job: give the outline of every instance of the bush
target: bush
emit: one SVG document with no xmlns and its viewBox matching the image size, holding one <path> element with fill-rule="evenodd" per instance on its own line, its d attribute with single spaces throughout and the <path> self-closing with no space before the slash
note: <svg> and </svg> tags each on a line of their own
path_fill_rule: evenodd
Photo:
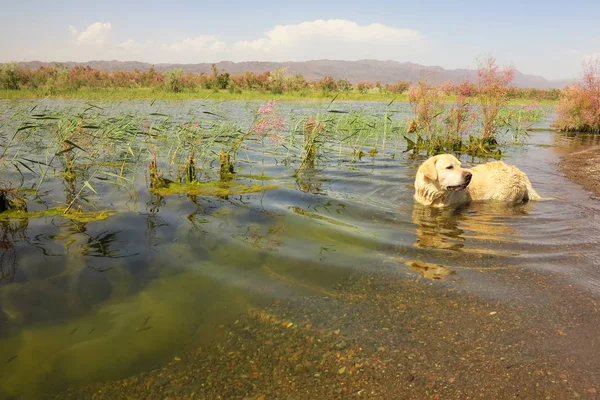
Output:
<svg viewBox="0 0 600 400">
<path fill-rule="evenodd" d="M 184 69 L 179 68 L 168 71 L 166 74 L 165 81 L 165 85 L 168 90 L 175 92 L 179 92 L 183 91 L 184 85 Z"/>
<path fill-rule="evenodd" d="M 600 60 L 596 60 L 584 64 L 583 81 L 566 88 L 562 92 L 557 110 L 558 116 L 555 124 L 560 131 L 575 131 L 600 133 Z"/>
<path fill-rule="evenodd" d="M 357 89 L 359 93 L 364 94 L 368 93 L 370 90 L 374 88 L 374 85 L 370 82 L 360 82 L 356 84 L 356 89 Z"/>
<path fill-rule="evenodd" d="M 271 72 L 269 79 L 268 88 L 271 93 L 276 94 L 282 94 L 286 89 L 287 71 L 287 67 L 278 68 Z"/>
<path fill-rule="evenodd" d="M 21 78 L 20 69 L 18 69 L 15 63 L 5 63 L 0 70 L 0 88 L 5 89 L 13 90 L 17 90 L 21 88 Z"/>
<path fill-rule="evenodd" d="M 330 76 L 327 76 L 316 82 L 315 83 L 315 88 L 323 92 L 333 92 L 338 90 L 337 83 L 334 79 L 334 78 Z"/>
<path fill-rule="evenodd" d="M 352 91 L 353 87 L 351 83 L 346 79 L 339 79 L 337 82 L 337 87 L 339 91 L 344 92 L 348 92 Z"/>
<path fill-rule="evenodd" d="M 388 92 L 397 94 L 401 94 L 405 92 L 409 89 L 410 85 L 410 81 L 408 81 L 401 80 L 396 83 L 392 85 L 389 85 L 385 88 Z"/>
</svg>

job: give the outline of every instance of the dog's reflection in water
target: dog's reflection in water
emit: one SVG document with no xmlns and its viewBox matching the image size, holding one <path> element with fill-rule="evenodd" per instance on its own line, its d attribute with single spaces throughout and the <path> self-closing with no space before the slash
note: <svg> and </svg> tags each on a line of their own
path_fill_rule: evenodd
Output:
<svg viewBox="0 0 600 400">
<path fill-rule="evenodd" d="M 461 218 L 461 211 L 466 207 L 462 206 L 457 208 L 436 208 L 415 204 L 412 215 L 412 221 L 416 226 L 416 239 L 414 247 L 450 250 L 461 250 L 464 246 L 464 231 L 459 226 L 459 221 Z"/>
<path fill-rule="evenodd" d="M 510 205 L 499 202 L 486 202 L 454 207 L 436 208 L 415 204 L 412 215 L 412 221 L 415 225 L 416 240 L 413 244 L 416 248 L 486 254 L 502 253 L 500 249 L 495 249 L 488 243 L 517 241 L 520 233 L 510 223 L 511 219 L 529 214 L 535 203 L 528 203 L 517 205 Z M 439 280 L 455 274 L 453 269 L 443 265 L 417 260 L 404 262 L 412 270 L 419 273 L 425 278 Z"/>
<path fill-rule="evenodd" d="M 420 248 L 483 252 L 484 248 L 472 249 L 465 248 L 466 240 L 473 239 L 503 242 L 516 240 L 520 233 L 509 223 L 511 218 L 527 215 L 536 203 L 528 203 L 517 205 L 510 205 L 499 202 L 481 202 L 457 207 L 435 208 L 415 204 L 412 216 L 412 221 L 416 226 L 416 239 L 414 246 Z M 494 249 L 489 249 L 491 253 Z"/>
</svg>

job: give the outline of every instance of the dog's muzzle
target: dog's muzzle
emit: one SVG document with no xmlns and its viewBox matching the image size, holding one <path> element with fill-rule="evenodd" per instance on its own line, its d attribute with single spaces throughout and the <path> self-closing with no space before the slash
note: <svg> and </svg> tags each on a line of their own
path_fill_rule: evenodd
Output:
<svg viewBox="0 0 600 400">
<path fill-rule="evenodd" d="M 461 185 L 453 186 L 448 186 L 446 189 L 449 191 L 457 191 L 464 190 L 468 186 L 471 181 L 472 177 L 472 173 L 468 172 L 467 171 L 464 175 L 463 183 Z"/>
</svg>

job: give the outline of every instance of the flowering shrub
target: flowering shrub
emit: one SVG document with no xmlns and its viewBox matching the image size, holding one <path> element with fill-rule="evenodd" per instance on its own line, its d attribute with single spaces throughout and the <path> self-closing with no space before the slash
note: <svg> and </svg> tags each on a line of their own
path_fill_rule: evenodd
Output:
<svg viewBox="0 0 600 400">
<path fill-rule="evenodd" d="M 501 69 L 496 63 L 495 57 L 488 57 L 479 61 L 478 71 L 477 94 L 480 105 L 479 110 L 480 110 L 482 126 L 482 135 L 484 140 L 495 141 L 495 137 L 498 127 L 498 116 L 501 111 L 506 105 L 508 101 L 507 95 L 510 83 L 514 77 L 515 71 L 514 67 L 510 66 Z"/>
<path fill-rule="evenodd" d="M 566 131 L 576 131 L 600 133 L 600 60 L 595 60 L 584 64 L 583 81 L 563 90 L 557 110 L 558 117 L 555 123 L 559 130 Z"/>
<path fill-rule="evenodd" d="M 447 80 L 448 81 L 444 81 L 440 86 L 440 89 L 443 94 L 447 96 L 453 94 L 454 92 L 454 87 L 451 81 Z"/>
<path fill-rule="evenodd" d="M 469 97 L 473 96 L 476 92 L 476 89 L 473 84 L 471 84 L 467 82 L 463 82 L 455 88 L 456 93 L 458 96 Z"/>
<path fill-rule="evenodd" d="M 424 134 L 427 139 L 438 130 L 437 122 L 442 113 L 444 108 L 441 93 L 439 89 L 433 86 L 429 86 L 426 82 L 422 81 L 416 86 L 412 86 L 408 92 L 408 98 L 414 113 L 414 119 L 416 126 L 416 130 Z"/>
<path fill-rule="evenodd" d="M 450 108 L 446 117 L 445 122 L 448 135 L 453 137 L 457 140 L 462 140 L 462 137 L 466 135 L 468 131 L 472 128 L 476 121 L 476 116 L 471 109 L 468 102 L 468 97 L 459 92 L 456 97 L 456 101 Z"/>
</svg>

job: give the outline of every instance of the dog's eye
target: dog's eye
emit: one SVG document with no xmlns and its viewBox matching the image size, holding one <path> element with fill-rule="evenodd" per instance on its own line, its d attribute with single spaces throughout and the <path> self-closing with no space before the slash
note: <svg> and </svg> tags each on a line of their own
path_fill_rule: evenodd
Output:
<svg viewBox="0 0 600 400">
<path fill-rule="evenodd" d="M 445 168 L 450 170 L 454 168 L 454 166 L 452 165 L 448 166 Z"/>
</svg>

